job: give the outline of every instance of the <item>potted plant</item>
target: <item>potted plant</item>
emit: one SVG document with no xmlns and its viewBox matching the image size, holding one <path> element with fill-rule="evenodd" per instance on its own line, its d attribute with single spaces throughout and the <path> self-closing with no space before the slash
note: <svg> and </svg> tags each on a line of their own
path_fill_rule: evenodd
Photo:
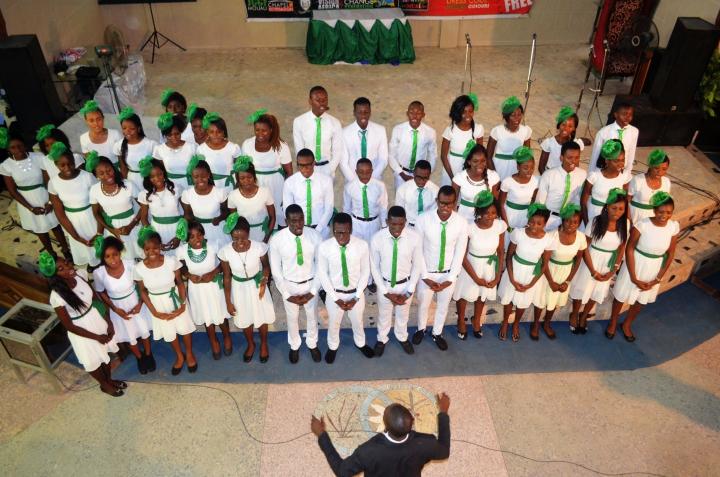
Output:
<svg viewBox="0 0 720 477">
<path fill-rule="evenodd" d="M 700 103 L 704 113 L 704 117 L 703 124 L 695 143 L 699 147 L 703 150 L 712 151 L 720 151 L 720 49 L 716 49 L 711 58 L 699 86 Z"/>
</svg>

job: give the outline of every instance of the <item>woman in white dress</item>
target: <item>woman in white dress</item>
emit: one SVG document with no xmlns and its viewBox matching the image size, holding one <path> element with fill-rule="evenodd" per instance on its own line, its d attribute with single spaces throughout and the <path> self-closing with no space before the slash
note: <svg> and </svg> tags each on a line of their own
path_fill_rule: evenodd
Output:
<svg viewBox="0 0 720 477">
<path fill-rule="evenodd" d="M 88 100 L 80 111 L 83 116 L 89 130 L 80 136 L 81 153 L 86 156 L 93 151 L 97 152 L 99 156 L 108 158 L 112 162 L 115 167 L 119 167 L 117 155 L 113 152 L 115 144 L 123 139 L 122 135 L 118 130 L 106 128 L 104 122 L 104 115 L 102 111 L 94 100 Z"/>
<path fill-rule="evenodd" d="M 670 164 L 670 160 L 665 151 L 659 149 L 655 149 L 648 155 L 648 171 L 644 174 L 636 174 L 630 181 L 628 192 L 628 199 L 630 206 L 630 216 L 633 224 L 638 223 L 642 218 L 654 217 L 654 209 L 650 201 L 651 198 L 656 192 L 661 191 L 670 194 L 671 182 L 666 176 Z"/>
<path fill-rule="evenodd" d="M 185 113 L 191 111 L 188 107 L 186 98 L 181 93 L 171 89 L 165 89 L 161 94 L 161 104 L 165 109 L 166 113 L 170 113 L 173 117 L 177 117 L 185 125 L 181 132 L 181 139 L 195 145 L 192 128 L 189 120 Z M 192 102 L 191 107 L 197 108 L 196 104 Z"/>
<path fill-rule="evenodd" d="M 231 355 L 233 349 L 228 320 L 229 316 L 226 306 L 222 289 L 223 279 L 215 245 L 205 240 L 203 225 L 197 222 L 190 222 L 187 228 L 186 241 L 179 246 L 177 253 L 177 259 L 183 263 L 187 270 L 186 277 L 188 281 L 187 290 L 190 314 L 196 326 L 205 326 L 214 360 L 219 360 L 221 356 L 221 348 L 216 335 L 216 325 L 220 328 L 223 338 L 223 353 L 227 356 Z"/>
<path fill-rule="evenodd" d="M 539 340 L 539 325 L 542 312 L 545 311 L 543 330 L 549 339 L 555 339 L 556 335 L 551 325 L 551 321 L 556 309 L 561 308 L 567 303 L 569 294 L 569 287 L 582 261 L 584 251 L 587 247 L 587 241 L 585 235 L 577 230 L 581 223 L 580 206 L 570 203 L 565 206 L 560 212 L 562 222 L 557 231 L 557 248 L 552 252 L 548 266 L 539 282 L 534 300 L 534 321 L 530 334 L 531 339 Z"/>
<path fill-rule="evenodd" d="M 102 265 L 93 271 L 93 283 L 95 291 L 108 308 L 115 332 L 115 342 L 129 346 L 130 350 L 136 359 L 138 371 L 143 375 L 156 370 L 156 364 L 151 350 L 150 337 L 150 332 L 152 328 L 152 318 L 148 310 L 140 299 L 133 277 L 135 264 L 133 260 L 122 259 L 121 255 L 124 248 L 123 243 L 113 236 L 98 240 L 98 249 Z"/>
<path fill-rule="evenodd" d="M 196 153 L 202 155 L 213 173 L 212 177 L 215 182 L 217 187 L 225 189 L 226 193 L 231 192 L 235 186 L 232 170 L 235 158 L 241 155 L 241 149 L 239 145 L 233 142 L 229 141 L 228 136 L 226 123 L 217 113 L 211 112 L 206 115 L 203 119 L 203 128 L 207 130 L 208 137 L 206 141 L 198 146 Z"/>
<path fill-rule="evenodd" d="M 141 299 L 148 308 L 152 316 L 153 336 L 155 340 L 163 340 L 170 343 L 176 357 L 171 371 L 171 375 L 178 375 L 186 363 L 190 373 L 197 372 L 198 365 L 192 349 L 192 334 L 196 329 L 186 305 L 186 288 L 181 276 L 182 265 L 174 256 L 163 256 L 161 249 L 161 237 L 149 227 L 143 227 L 139 235 L 139 242 L 144 251 L 145 259 L 136 265 L 134 271 L 134 279 L 138 285 Z M 178 335 L 181 336 L 185 349 L 183 354 Z"/>
<path fill-rule="evenodd" d="M 143 190 L 143 178 L 140 173 L 138 163 L 144 158 L 152 155 L 157 143 L 153 140 L 146 137 L 143 128 L 140 118 L 131 107 L 126 107 L 118 114 L 118 120 L 121 125 L 123 135 L 123 139 L 115 143 L 113 153 L 118 157 L 123 178 L 133 183 L 136 192 Z"/>
<path fill-rule="evenodd" d="M 187 168 L 191 158 L 195 154 L 196 148 L 194 143 L 182 140 L 182 132 L 185 127 L 185 124 L 180 116 L 174 116 L 169 113 L 164 113 L 158 120 L 157 125 L 165 139 L 165 143 L 157 145 L 153 152 L 153 157 L 163 162 L 169 178 L 175 184 L 183 189 L 190 187 L 190 179 L 187 172 Z"/>
<path fill-rule="evenodd" d="M 476 202 L 476 217 L 473 224 L 469 228 L 469 237 L 467 253 L 463 260 L 463 266 L 458 278 L 452 297 L 456 301 L 458 336 L 461 340 L 465 340 L 467 336 L 465 317 L 465 311 L 468 303 L 474 303 L 474 310 L 472 320 L 473 336 L 480 339 L 483 335 L 482 330 L 482 315 L 486 300 L 496 300 L 496 288 L 504 269 L 504 236 L 507 229 L 507 224 L 498 218 L 499 206 L 491 192 L 486 190 L 479 193 Z"/>
<path fill-rule="evenodd" d="M 166 254 L 173 255 L 180 244 L 180 240 L 176 237 L 178 225 L 183 218 L 184 212 L 180 204 L 182 189 L 176 186 L 169 178 L 163 162 L 148 157 L 139 162 L 139 170 L 144 179 L 144 188 L 138 195 L 138 201 L 140 205 L 140 220 L 143 225 L 152 225 L 153 229 L 161 236 L 162 244 L 162 251 Z"/>
<path fill-rule="evenodd" d="M 46 184 L 53 177 L 59 173 L 58 169 L 55 163 L 61 152 L 70 151 L 71 147 L 68 137 L 63 131 L 51 124 L 40 127 L 36 135 L 36 139 L 41 152 L 46 156 L 43 159 L 43 174 Z M 74 153 L 76 167 L 80 167 L 84 162 L 84 157 L 80 154 Z"/>
<path fill-rule="evenodd" d="M 600 155 L 597 162 L 599 170 L 591 172 L 586 179 L 581 196 L 581 205 L 584 223 L 586 228 L 592 225 L 594 217 L 600 213 L 606 203 L 609 191 L 616 188 L 627 189 L 628 176 L 623 173 L 625 158 L 622 142 L 611 138 L 603 144 Z"/>
<path fill-rule="evenodd" d="M 556 127 L 558 131 L 556 135 L 546 138 L 540 145 L 542 152 L 539 159 L 538 168 L 540 174 L 544 174 L 545 170 L 561 166 L 561 153 L 562 145 L 570 141 L 574 141 L 580 147 L 580 151 L 584 150 L 584 145 L 583 141 L 575 137 L 579 122 L 579 118 L 572 108 L 568 106 L 563 106 L 556 117 Z"/>
<path fill-rule="evenodd" d="M 499 300 L 503 307 L 503 319 L 498 335 L 501 340 L 506 340 L 510 316 L 515 306 L 515 315 L 512 330 L 512 339 L 515 343 L 520 337 L 519 324 L 526 309 L 531 305 L 536 292 L 536 285 L 547 268 L 552 251 L 556 248 L 556 237 L 554 233 L 545 232 L 545 226 L 550 214 L 543 204 L 535 203 L 530 205 L 527 212 L 528 222 L 526 227 L 513 230 L 510 236 L 510 241 L 506 258 L 506 269 L 501 279 L 498 289 Z"/>
<path fill-rule="evenodd" d="M 189 222 L 193 220 L 203 224 L 206 239 L 214 244 L 215 248 L 219 250 L 223 246 L 231 241 L 229 236 L 223 232 L 223 223 L 228 214 L 227 207 L 227 194 L 224 188 L 215 186 L 212 173 L 208 164 L 197 154 L 191 160 L 188 171 L 191 175 L 194 186 L 182 192 L 181 199 L 181 204 L 184 210 L 184 217 Z"/>
<path fill-rule="evenodd" d="M 205 108 L 200 107 L 195 103 L 191 103 L 187 111 L 187 120 L 193 135 L 193 139 L 192 142 L 189 138 L 185 141 L 193 143 L 196 147 L 204 143 L 207 139 L 207 131 L 203 127 L 203 120 L 208 112 Z"/>
<path fill-rule="evenodd" d="M 573 302 L 569 322 L 570 331 L 574 334 L 585 334 L 587 330 L 587 318 L 594 305 L 602 303 L 608 294 L 612 279 L 620 267 L 623 258 L 628 232 L 628 225 L 626 195 L 625 190 L 617 188 L 610 191 L 607 201 L 600 214 L 594 220 L 591 226 L 585 229 L 588 245 L 583 255 L 583 262 L 580 267 L 570 286 L 569 295 Z M 583 309 L 580 315 L 581 305 Z"/>
<path fill-rule="evenodd" d="M 77 265 L 83 266 L 87 265 L 91 268 L 97 266 L 100 262 L 93 247 L 95 238 L 102 235 L 102 230 L 95 219 L 90 202 L 90 188 L 98 182 L 91 173 L 76 167 L 73 154 L 68 149 L 59 154 L 56 164 L 59 172 L 56 176 L 50 178 L 48 185 L 49 198 L 56 216 L 66 235 L 73 258 L 73 262 Z"/>
<path fill-rule="evenodd" d="M 271 233 L 275 229 L 276 211 L 272 195 L 269 189 L 258 185 L 256 173 L 252 160 L 249 156 L 240 156 L 236 160 L 233 170 L 236 174 L 237 188 L 230 193 L 227 200 L 227 205 L 230 212 L 236 212 L 250 223 L 250 236 L 252 240 L 268 243 Z"/>
<path fill-rule="evenodd" d="M 636 338 L 631 328 L 641 309 L 647 304 L 655 302 L 662 279 L 666 274 L 673 260 L 680 230 L 679 223 L 671 218 L 674 211 L 674 200 L 667 192 L 659 191 L 651 197 L 650 202 L 653 206 L 655 216 L 642 219 L 633 225 L 626 249 L 625 260 L 613 290 L 614 298 L 610 321 L 605 332 L 607 339 L 613 339 L 618 326 L 618 317 L 624 304 L 631 305 L 624 321 L 620 326 L 623 336 L 627 342 L 634 342 Z"/>
<path fill-rule="evenodd" d="M 247 120 L 254 126 L 254 136 L 245 140 L 241 146 L 242 153 L 251 157 L 257 177 L 257 184 L 270 190 L 275 205 L 278 210 L 282 210 L 282 198 L 283 186 L 285 178 L 291 176 L 293 172 L 290 148 L 280 137 L 279 125 L 275 116 L 266 113 L 265 109 L 261 109 L 252 114 Z M 284 226 L 284 214 L 278 214 L 276 225 Z"/>
<path fill-rule="evenodd" d="M 469 151 L 463 165 L 463 170 L 453 177 L 452 186 L 455 190 L 459 198 L 458 205 L 458 213 L 471 223 L 475 219 L 476 199 L 479 193 L 483 191 L 489 190 L 496 200 L 498 195 L 500 179 L 496 172 L 488 168 L 487 153 L 484 146 L 478 144 Z"/>
<path fill-rule="evenodd" d="M 113 167 L 112 163 L 106 157 L 96 157 L 94 152 L 86 157 L 86 169 L 93 172 L 99 181 L 90 188 L 89 198 L 96 221 L 104 230 L 105 237 L 112 235 L 125 243 L 125 258 L 131 259 L 142 258 L 142 249 L 137 245 L 138 225 L 140 221 L 139 212 L 135 211 L 137 193 L 132 183 L 124 181 L 119 171 Z"/>
<path fill-rule="evenodd" d="M 451 185 L 454 177 L 464 169 L 463 167 L 467 154 L 474 146 L 483 144 L 484 127 L 474 121 L 474 113 L 478 107 L 478 99 L 476 94 L 470 93 L 466 95 L 458 96 L 451 105 L 449 115 L 452 124 L 443 131 L 440 157 L 443 167 L 441 185 Z"/>
<path fill-rule="evenodd" d="M 113 397 L 122 396 L 127 385 L 124 381 L 112 380 L 109 353 L 118 352 L 118 347 L 114 340 L 114 328 L 107 311 L 103 316 L 93 302 L 97 298 L 87 281 L 87 276 L 83 270 L 76 271 L 70 262 L 60 259 L 56 260 L 46 250 L 39 255 L 39 271 L 48 279 L 50 291 L 49 303 L 53 307 L 58 318 L 68 332 L 68 338 L 78 360 L 85 370 L 99 383 L 101 391 Z"/>
<path fill-rule="evenodd" d="M 490 159 L 490 168 L 497 172 L 501 180 L 517 172 L 516 162 L 512 153 L 520 146 L 530 147 L 532 131 L 530 127 L 522 124 L 524 109 L 517 97 L 511 96 L 502 103 L 501 110 L 504 123 L 495 127 L 491 130 L 487 148 L 487 154 Z"/>
<path fill-rule="evenodd" d="M 275 321 L 273 303 L 267 285 L 270 273 L 267 244 L 249 239 L 250 226 L 246 219 L 233 213 L 229 218 L 226 226 L 232 238 L 232 242 L 221 249 L 218 256 L 221 262 L 223 273 L 225 299 L 228 311 L 233 318 L 235 325 L 243 330 L 248 346 L 243 356 L 245 362 L 251 361 L 256 347 L 253 336 L 253 328 L 259 329 L 260 339 L 260 363 L 266 363 L 269 357 L 269 352 L 267 339 L 268 325 Z"/>
<path fill-rule="evenodd" d="M 53 210 L 43 176 L 43 156 L 39 153 L 32 152 L 28 153 L 23 140 L 20 136 L 6 136 L 7 129 L 0 127 L 0 149 L 7 149 L 10 155 L 7 159 L 0 164 L 0 173 L 3 177 L 5 187 L 16 202 L 21 227 L 25 230 L 34 234 L 39 238 L 45 250 L 55 256 L 55 254 L 49 234 L 51 230 L 60 244 L 64 257 L 72 261 L 71 251 Z"/>
<path fill-rule="evenodd" d="M 534 202 L 538 187 L 539 181 L 534 175 L 535 162 L 532 151 L 529 147 L 521 146 L 513 152 L 517 166 L 517 172 L 501 181 L 499 200 L 501 218 L 507 223 L 509 232 L 517 228 L 524 228 L 528 220 L 527 210 L 530 204 Z"/>
</svg>

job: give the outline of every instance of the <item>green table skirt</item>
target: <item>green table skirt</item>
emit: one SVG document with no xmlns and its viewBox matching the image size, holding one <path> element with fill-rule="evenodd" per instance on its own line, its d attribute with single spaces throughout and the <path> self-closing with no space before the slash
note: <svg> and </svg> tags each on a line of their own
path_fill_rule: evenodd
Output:
<svg viewBox="0 0 720 477">
<path fill-rule="evenodd" d="M 309 62 L 313 64 L 332 64 L 339 61 L 350 63 L 363 62 L 371 64 L 378 64 L 395 62 L 404 63 L 412 63 L 415 59 L 411 27 L 409 22 L 404 23 L 395 18 L 389 29 L 379 20 L 375 21 L 371 29 L 367 31 L 360 21 L 356 21 L 352 28 L 342 21 L 338 20 L 333 28 L 323 21 L 315 20 L 310 20 L 307 34 L 306 51 Z"/>
</svg>

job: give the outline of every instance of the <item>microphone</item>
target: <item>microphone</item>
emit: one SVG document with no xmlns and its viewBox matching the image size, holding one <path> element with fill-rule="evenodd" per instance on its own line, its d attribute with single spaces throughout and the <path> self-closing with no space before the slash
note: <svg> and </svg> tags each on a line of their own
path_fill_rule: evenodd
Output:
<svg viewBox="0 0 720 477">
<path fill-rule="evenodd" d="M 465 33 L 465 37 L 467 45 L 471 47 L 472 46 L 471 44 L 470 35 L 467 33 Z"/>
</svg>

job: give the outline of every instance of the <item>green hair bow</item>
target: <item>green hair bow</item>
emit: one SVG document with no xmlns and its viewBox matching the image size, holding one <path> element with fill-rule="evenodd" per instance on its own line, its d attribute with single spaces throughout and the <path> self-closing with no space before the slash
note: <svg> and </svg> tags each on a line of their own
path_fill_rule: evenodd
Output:
<svg viewBox="0 0 720 477">
<path fill-rule="evenodd" d="M 61 142 L 57 141 L 53 143 L 48 152 L 48 157 L 54 162 L 58 160 L 61 154 L 62 154 L 68 150 L 66 145 Z"/>
<path fill-rule="evenodd" d="M 539 211 L 546 211 L 548 210 L 546 206 L 545 205 L 541 203 L 536 202 L 529 205 L 527 215 L 528 219 L 529 219 L 533 216 Z"/>
<path fill-rule="evenodd" d="M 99 162 L 99 155 L 97 151 L 92 151 L 85 157 L 85 170 L 90 173 L 94 175 L 94 171 L 97 166 Z"/>
<path fill-rule="evenodd" d="M 187 117 L 189 123 L 193 120 L 198 108 L 198 107 L 197 103 L 192 102 L 189 106 L 187 110 Z"/>
<path fill-rule="evenodd" d="M 660 165 L 665 162 L 667 158 L 667 154 L 661 149 L 655 149 L 649 154 L 648 159 L 648 165 L 651 167 L 656 167 Z"/>
<path fill-rule="evenodd" d="M 178 222 L 176 227 L 175 236 L 178 239 L 182 241 L 186 241 L 188 236 L 188 222 L 185 218 L 181 218 Z"/>
<path fill-rule="evenodd" d="M 627 196 L 627 191 L 626 191 L 622 188 L 612 188 L 608 193 L 606 204 L 607 205 L 613 204 L 617 202 L 619 197 L 623 197 Z"/>
<path fill-rule="evenodd" d="M 120 112 L 117 117 L 119 123 L 121 123 L 126 120 L 130 118 L 131 116 L 135 115 L 135 110 L 131 107 L 124 107 Z"/>
<path fill-rule="evenodd" d="M 98 235 L 93 241 L 93 246 L 96 258 L 101 258 L 105 241 L 104 237 L 102 235 Z"/>
<path fill-rule="evenodd" d="M 141 159 L 138 164 L 138 168 L 140 175 L 144 178 L 149 176 L 153 168 L 152 161 L 153 160 L 152 156 L 148 155 Z"/>
<path fill-rule="evenodd" d="M 83 117 L 87 114 L 91 112 L 99 111 L 100 110 L 99 106 L 96 101 L 92 100 L 88 100 L 83 106 L 80 110 L 80 112 L 83 116 Z"/>
<path fill-rule="evenodd" d="M 463 158 L 466 159 L 472 150 L 477 144 L 476 140 L 474 139 L 470 139 L 466 144 L 465 148 L 463 152 Z"/>
<path fill-rule="evenodd" d="M 652 195 L 649 202 L 652 207 L 656 208 L 662 205 L 670 200 L 672 200 L 672 196 L 668 193 L 664 191 L 658 191 Z"/>
<path fill-rule="evenodd" d="M 210 125 L 213 121 L 216 121 L 221 118 L 219 114 L 220 113 L 214 112 L 208 112 L 203 119 L 202 124 L 203 129 L 208 129 Z"/>
<path fill-rule="evenodd" d="M 169 88 L 162 91 L 161 96 L 161 105 L 165 107 L 168 105 L 170 96 L 174 93 L 175 93 L 175 90 Z"/>
<path fill-rule="evenodd" d="M 226 219 L 225 224 L 223 229 L 224 233 L 229 234 L 232 232 L 236 225 L 239 219 L 239 214 L 236 212 L 232 212 Z"/>
<path fill-rule="evenodd" d="M 527 162 L 534 159 L 532 149 L 526 146 L 519 146 L 513 153 L 513 157 L 516 162 L 520 164 Z"/>
<path fill-rule="evenodd" d="M 201 160 L 205 160 L 205 156 L 200 154 L 194 154 L 191 158 L 189 162 L 186 171 L 187 175 L 191 175 L 193 171 Z"/>
<path fill-rule="evenodd" d="M 472 103 L 475 110 L 477 111 L 479 107 L 479 102 L 477 94 L 473 92 L 469 92 L 467 95 L 470 99 Z"/>
<path fill-rule="evenodd" d="M 613 161 L 618 158 L 622 150 L 622 143 L 618 141 L 614 140 L 608 140 L 603 144 L 600 152 L 601 156 L 607 160 Z"/>
<path fill-rule="evenodd" d="M 475 200 L 475 208 L 482 208 L 487 207 L 492 204 L 493 204 L 494 200 L 494 196 L 490 190 L 483 190 L 476 195 Z"/>
<path fill-rule="evenodd" d="M 147 240 L 152 234 L 156 233 L 155 229 L 151 225 L 147 225 L 140 228 L 138 233 L 137 244 L 142 248 Z"/>
<path fill-rule="evenodd" d="M 575 114 L 575 112 L 572 107 L 568 106 L 563 106 L 558 113 L 555 119 L 556 119 L 556 124 L 560 124 Z"/>
<path fill-rule="evenodd" d="M 35 139 L 39 143 L 41 142 L 52 134 L 53 129 L 56 127 L 52 124 L 47 124 L 43 126 L 37 131 Z"/>
<path fill-rule="evenodd" d="M 0 149 L 7 149 L 9 140 L 8 129 L 3 127 L 0 127 Z"/>
<path fill-rule="evenodd" d="M 503 115 L 508 115 L 513 113 L 517 108 L 521 107 L 521 103 L 519 99 L 515 96 L 510 96 L 503 101 L 501 105 L 501 110 Z"/>
<path fill-rule="evenodd" d="M 234 173 L 243 172 L 247 172 L 252 164 L 253 164 L 252 157 L 247 155 L 241 155 L 236 158 L 232 170 Z"/>
<path fill-rule="evenodd" d="M 262 108 L 257 110 L 253 113 L 251 114 L 247 117 L 247 123 L 250 124 L 254 124 L 261 116 L 265 115 L 268 111 L 266 108 Z"/>
<path fill-rule="evenodd" d="M 38 260 L 38 265 L 40 273 L 46 277 L 50 277 L 54 276 L 57 270 L 56 261 L 54 257 L 46 250 L 45 250 L 40 253 Z"/>
<path fill-rule="evenodd" d="M 157 124 L 158 128 L 162 131 L 164 131 L 168 129 L 172 126 L 173 122 L 173 113 L 167 112 L 162 114 L 158 117 Z"/>
<path fill-rule="evenodd" d="M 565 220 L 571 218 L 572 216 L 581 212 L 581 209 L 579 205 L 572 203 L 568 203 L 560 210 L 559 215 L 561 219 Z"/>
</svg>

